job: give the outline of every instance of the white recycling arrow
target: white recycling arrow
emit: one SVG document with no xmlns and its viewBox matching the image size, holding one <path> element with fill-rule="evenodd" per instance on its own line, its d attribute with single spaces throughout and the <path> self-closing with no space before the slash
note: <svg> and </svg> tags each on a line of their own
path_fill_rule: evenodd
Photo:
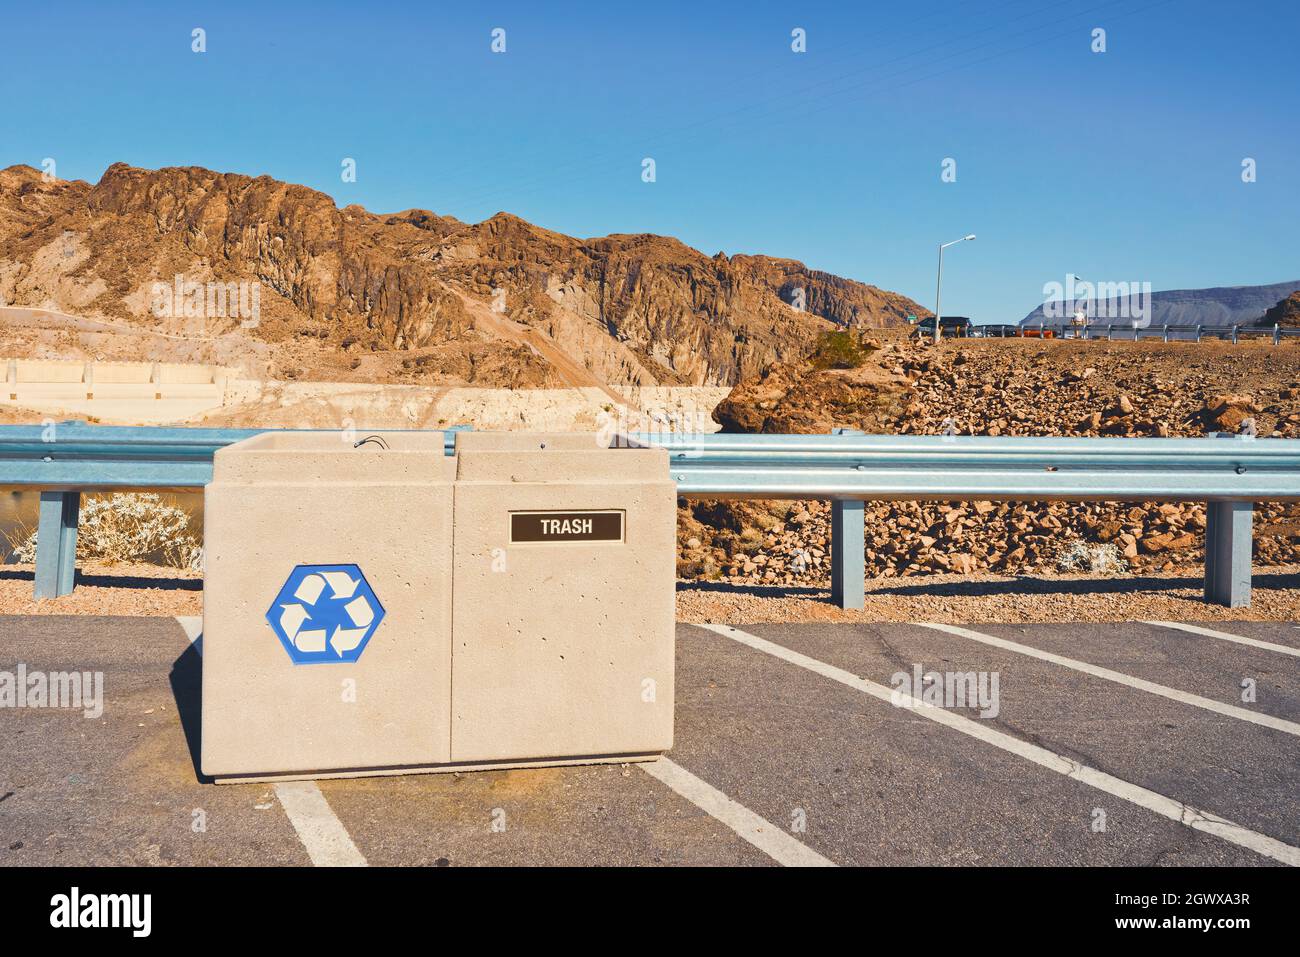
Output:
<svg viewBox="0 0 1300 957">
<path fill-rule="evenodd" d="M 374 611 L 365 595 L 358 595 L 344 606 L 344 608 L 355 627 L 351 628 L 338 627 L 330 638 L 329 643 L 337 655 L 341 657 L 358 646 L 374 618 Z"/>
<path fill-rule="evenodd" d="M 330 646 L 340 658 L 347 652 L 354 650 L 359 644 L 366 632 L 366 628 L 346 629 L 340 627 L 336 629 L 329 641 Z"/>
<path fill-rule="evenodd" d="M 318 629 L 306 630 L 299 633 L 294 640 L 294 644 L 301 652 L 320 652 L 325 650 L 326 644 L 326 631 Z"/>
<path fill-rule="evenodd" d="M 364 595 L 359 595 L 344 606 L 353 624 L 364 630 L 374 620 L 374 612 L 369 602 Z"/>
<path fill-rule="evenodd" d="M 325 587 L 325 579 L 317 574 L 312 574 L 305 577 L 294 592 L 294 597 L 309 605 L 314 605 Z"/>
<path fill-rule="evenodd" d="M 339 598 L 347 598 L 352 596 L 360 582 L 343 571 L 331 571 L 321 573 L 330 586 L 334 597 Z"/>
<path fill-rule="evenodd" d="M 281 606 L 280 624 L 282 629 L 292 643 L 296 640 L 298 630 L 309 615 L 302 605 L 294 603 L 286 603 Z"/>
</svg>

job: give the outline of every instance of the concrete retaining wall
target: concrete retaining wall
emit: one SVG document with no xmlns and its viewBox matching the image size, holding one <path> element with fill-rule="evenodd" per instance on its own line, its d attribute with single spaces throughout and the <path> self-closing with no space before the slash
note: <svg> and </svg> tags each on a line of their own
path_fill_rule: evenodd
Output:
<svg viewBox="0 0 1300 957">
<path fill-rule="evenodd" d="M 483 430 L 592 431 L 610 428 L 637 430 L 716 431 L 709 413 L 729 390 L 709 387 L 611 387 L 629 406 L 617 409 L 608 391 L 597 388 L 518 389 L 335 382 L 292 382 L 238 378 L 238 370 L 214 365 L 141 362 L 0 359 L 0 404 L 56 415 L 90 417 L 102 423 L 136 425 L 188 423 L 273 428 L 433 428 L 466 423 Z"/>
<path fill-rule="evenodd" d="M 228 370 L 217 366 L 193 364 L 111 362 L 62 360 L 0 359 L 0 369 L 4 374 L 4 385 L 0 392 L 0 405 L 93 416 L 98 419 L 146 424 L 180 421 L 219 408 L 224 405 Z"/>
</svg>

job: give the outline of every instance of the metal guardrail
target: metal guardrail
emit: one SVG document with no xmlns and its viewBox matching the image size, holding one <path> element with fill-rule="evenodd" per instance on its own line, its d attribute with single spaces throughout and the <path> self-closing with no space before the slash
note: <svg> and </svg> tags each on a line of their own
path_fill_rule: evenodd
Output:
<svg viewBox="0 0 1300 957">
<path fill-rule="evenodd" d="M 272 429 L 236 429 L 90 425 L 79 420 L 40 426 L 0 426 L 0 485 L 38 486 L 47 489 L 75 489 L 83 491 L 119 488 L 179 488 L 202 487 L 212 480 L 212 457 L 219 448 Z M 446 433 L 445 452 L 452 455 L 455 432 L 467 427 L 457 426 L 442 431 Z M 366 431 L 358 430 L 358 437 L 364 437 Z"/>
<path fill-rule="evenodd" d="M 1142 339 L 1158 338 L 1165 342 L 1176 341 L 1201 341 L 1205 338 L 1228 340 L 1235 344 L 1244 338 L 1270 338 L 1275 346 L 1285 338 L 1300 337 L 1300 328 L 1287 328 L 1275 323 L 1272 327 L 1241 324 L 1224 326 L 1197 324 L 1166 324 L 1136 327 L 1129 323 L 1110 323 L 1092 322 L 1085 326 L 1039 324 L 1015 327 L 1018 331 L 1008 333 L 1010 327 L 997 325 L 982 333 L 971 333 L 977 337 L 995 338 L 1020 337 L 1074 339 L 1104 339 L 1114 341 L 1138 341 Z"/>
<path fill-rule="evenodd" d="M 1252 502 L 1300 500 L 1300 440 L 1225 435 L 1203 438 L 1077 438 L 942 436 L 632 434 L 616 441 L 667 448 L 672 476 L 682 495 L 713 498 L 811 498 L 835 500 L 832 522 L 832 590 L 835 601 L 845 607 L 863 606 L 864 500 L 1015 500 L 1204 501 L 1208 503 L 1206 599 L 1232 605 L 1249 604 Z M 75 572 L 75 533 L 81 492 L 95 489 L 201 487 L 212 479 L 212 457 L 219 448 L 266 430 L 117 427 L 66 423 L 49 426 L 0 426 L 0 484 L 42 488 L 36 579 L 37 597 L 52 597 L 71 591 Z M 447 452 L 454 450 L 454 430 L 447 430 Z"/>
<path fill-rule="evenodd" d="M 1300 440 L 1265 439 L 1227 434 L 1209 438 L 1074 438 L 961 436 L 753 435 L 638 436 L 634 439 L 669 449 L 672 472 L 682 494 L 711 497 L 931 499 L 1160 501 L 1164 500 L 1247 501 L 1300 500 Z"/>
</svg>

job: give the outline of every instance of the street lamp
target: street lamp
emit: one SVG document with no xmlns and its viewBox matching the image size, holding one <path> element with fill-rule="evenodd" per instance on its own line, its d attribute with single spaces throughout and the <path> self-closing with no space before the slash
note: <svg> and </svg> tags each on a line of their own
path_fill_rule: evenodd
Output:
<svg viewBox="0 0 1300 957">
<path fill-rule="evenodd" d="M 938 272 L 936 291 L 936 301 L 935 320 L 934 343 L 938 344 L 941 338 L 941 290 L 942 274 L 943 252 L 947 247 L 955 245 L 961 242 L 976 239 L 975 234 L 970 234 L 957 240 L 939 245 Z"/>
</svg>

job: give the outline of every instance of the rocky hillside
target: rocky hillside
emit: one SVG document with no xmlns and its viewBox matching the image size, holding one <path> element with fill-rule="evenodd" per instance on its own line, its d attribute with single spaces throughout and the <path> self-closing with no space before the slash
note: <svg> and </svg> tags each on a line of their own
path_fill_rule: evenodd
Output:
<svg viewBox="0 0 1300 957">
<path fill-rule="evenodd" d="M 1300 327 L 1300 289 L 1279 302 L 1266 312 L 1261 324 L 1268 327 L 1279 325 L 1292 328 Z"/>
<path fill-rule="evenodd" d="M 906 297 L 808 268 L 792 260 L 746 255 L 710 257 L 666 236 L 622 235 L 583 240 L 542 229 L 504 212 L 473 226 L 420 209 L 380 216 L 353 205 L 339 210 L 329 196 L 302 186 L 197 168 L 138 169 L 115 163 L 96 184 L 43 180 L 39 171 L 21 165 L 0 171 L 0 304 L 35 307 L 150 326 L 170 334 L 212 336 L 237 332 L 287 348 L 298 342 L 354 354 L 401 353 L 400 372 L 409 379 L 489 385 L 730 384 L 775 361 L 796 359 L 820 331 L 839 326 L 882 328 L 926 311 Z M 260 282 L 261 325 L 249 330 L 208 317 L 203 326 L 156 316 L 150 294 L 155 283 L 172 284 L 176 275 L 198 282 Z"/>
<path fill-rule="evenodd" d="M 807 365 L 779 364 L 740 384 L 715 411 L 715 419 L 730 431 L 826 433 L 838 426 L 885 434 L 938 434 L 950 426 L 965 435 L 1194 436 L 1213 431 L 1237 431 L 1250 416 L 1261 436 L 1300 438 L 1300 343 L 1254 344 L 1005 340 L 953 340 L 939 348 L 903 341 L 883 344 L 858 369 L 816 370 Z M 868 502 L 865 553 L 869 577 L 944 572 L 1040 573 L 1061 570 L 1172 570 L 1202 562 L 1205 515 L 1202 504 L 1110 503 Z M 825 584 L 828 573 L 829 510 L 825 503 L 682 502 L 679 513 L 679 571 L 684 575 L 783 584 Z M 1256 515 L 1255 561 L 1260 565 L 1300 563 L 1300 507 L 1265 504 Z"/>
</svg>

